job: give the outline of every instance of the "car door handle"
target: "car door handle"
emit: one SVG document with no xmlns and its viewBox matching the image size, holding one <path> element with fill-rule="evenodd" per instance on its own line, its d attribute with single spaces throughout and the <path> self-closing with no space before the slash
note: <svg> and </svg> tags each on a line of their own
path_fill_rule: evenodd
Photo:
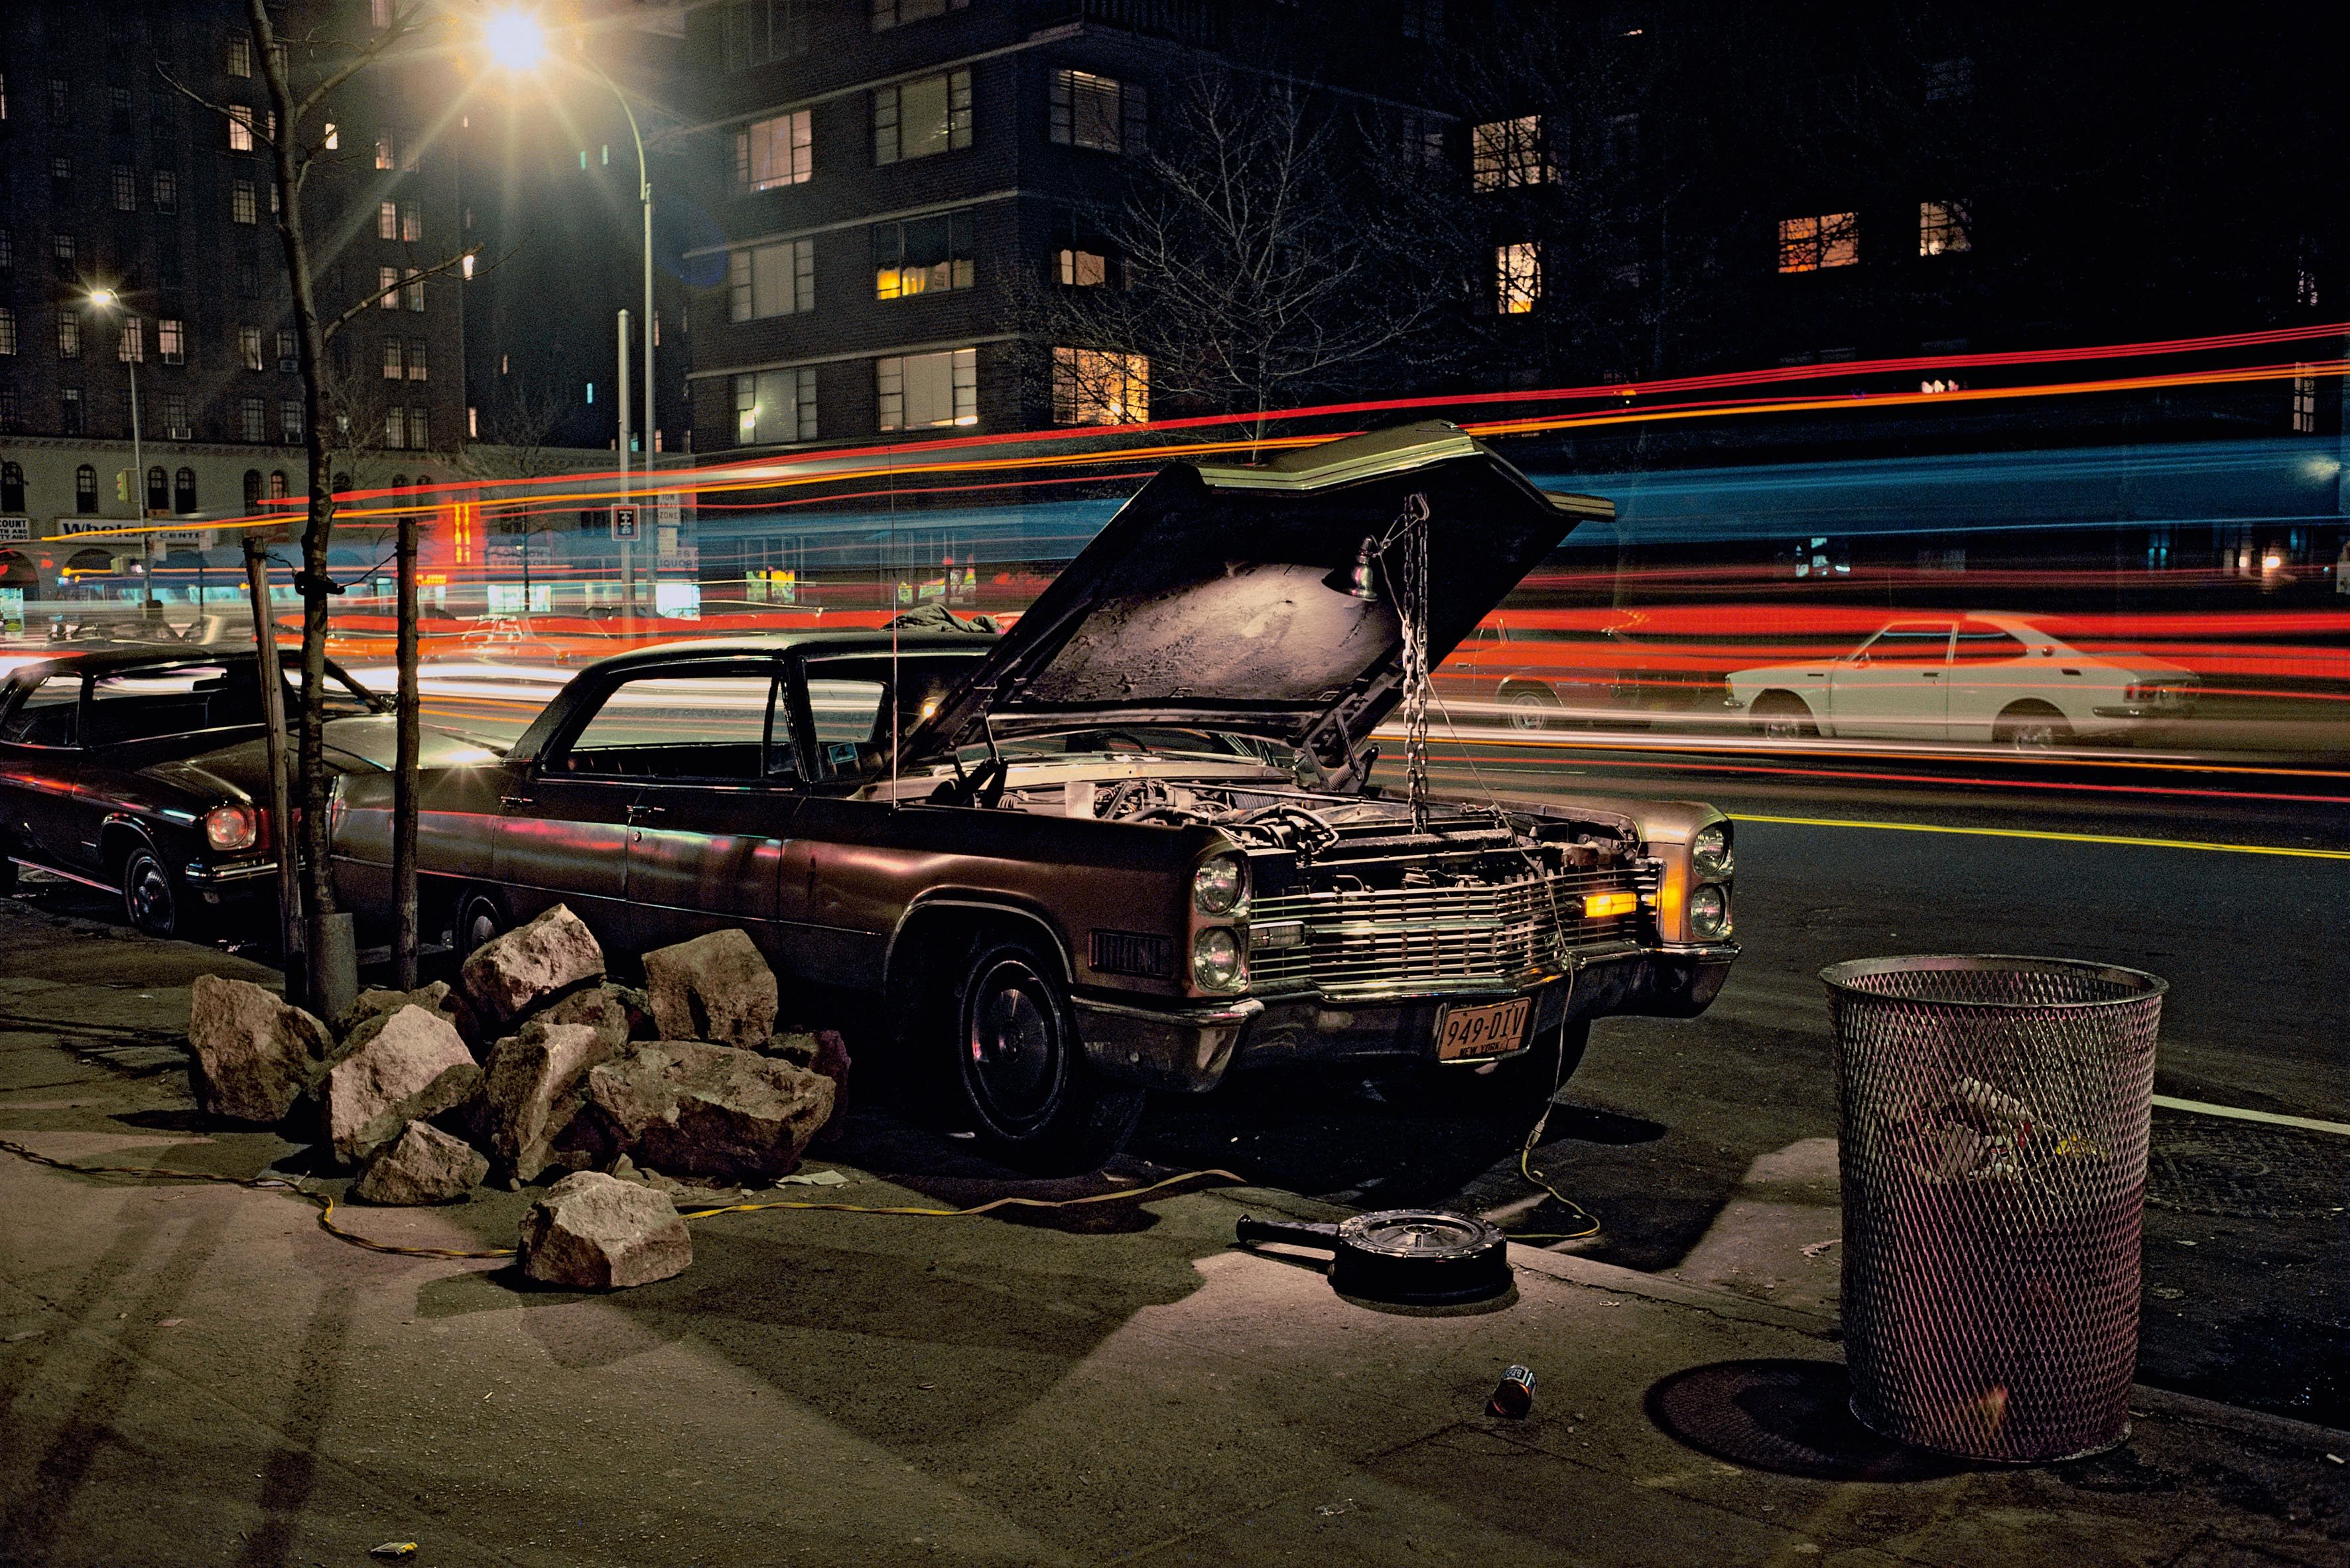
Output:
<svg viewBox="0 0 2350 1568">
<path fill-rule="evenodd" d="M 632 804 L 626 808 L 626 815 L 629 821 L 633 823 L 642 817 L 665 814 L 665 808 L 658 806 Z"/>
<path fill-rule="evenodd" d="M 500 795 L 499 802 L 503 809 L 512 810 L 525 807 L 534 804 L 534 798 L 524 795 Z"/>
<path fill-rule="evenodd" d="M 1931 680 L 1939 679 L 1941 672 L 1935 670 L 1926 670 L 1920 672 L 1923 679 Z"/>
</svg>

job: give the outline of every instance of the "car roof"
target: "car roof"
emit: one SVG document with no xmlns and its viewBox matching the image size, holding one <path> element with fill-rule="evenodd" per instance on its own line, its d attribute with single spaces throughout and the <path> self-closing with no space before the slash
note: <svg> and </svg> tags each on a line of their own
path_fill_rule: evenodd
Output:
<svg viewBox="0 0 2350 1568">
<path fill-rule="evenodd" d="M 41 669 L 47 671 L 73 670 L 102 675 L 127 669 L 192 662 L 215 663 L 254 659 L 256 651 L 174 643 L 109 643 L 102 646 L 41 650 L 15 667 L 19 670 Z"/>
<path fill-rule="evenodd" d="M 587 670 L 607 672 L 686 658 L 703 659 L 768 656 L 793 651 L 835 653 L 888 653 L 894 648 L 903 653 L 964 652 L 982 655 L 995 641 L 992 635 L 973 633 L 899 631 L 894 634 L 886 628 L 795 631 L 727 637 L 682 639 L 636 649 L 609 656 L 586 667 Z"/>
</svg>

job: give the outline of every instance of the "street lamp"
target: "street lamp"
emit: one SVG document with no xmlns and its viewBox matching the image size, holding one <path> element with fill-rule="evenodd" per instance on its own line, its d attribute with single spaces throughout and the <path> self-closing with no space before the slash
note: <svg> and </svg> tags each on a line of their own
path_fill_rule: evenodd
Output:
<svg viewBox="0 0 2350 1568">
<path fill-rule="evenodd" d="M 134 462 L 127 489 L 142 528 L 140 535 L 143 610 L 148 618 L 155 618 L 161 608 L 154 584 L 152 535 L 142 529 L 147 520 L 146 479 L 141 443 L 135 366 L 143 351 L 143 341 L 139 354 L 123 355 L 130 379 L 130 400 Z M 118 291 L 101 286 L 89 292 L 87 302 L 96 311 L 111 317 L 119 312 L 125 323 L 137 319 L 122 308 L 123 303 Z"/>
<path fill-rule="evenodd" d="M 652 464 L 655 410 L 655 337 L 652 193 L 641 133 L 627 94 L 582 50 L 577 59 L 621 105 L 631 132 L 639 170 L 642 230 L 642 409 L 648 493 Z M 551 54 L 546 32 L 534 12 L 507 8 L 492 14 L 484 26 L 483 46 L 494 62 L 514 73 L 536 70 Z M 629 477 L 629 403 L 624 318 L 620 360 L 618 451 L 623 504 L 632 499 Z M 622 541 L 623 606 L 632 613 L 636 598 L 629 543 Z"/>
</svg>

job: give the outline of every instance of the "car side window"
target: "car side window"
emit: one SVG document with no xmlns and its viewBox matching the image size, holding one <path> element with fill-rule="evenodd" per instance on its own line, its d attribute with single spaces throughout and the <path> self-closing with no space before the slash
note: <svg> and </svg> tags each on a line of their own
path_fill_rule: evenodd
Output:
<svg viewBox="0 0 2350 1568">
<path fill-rule="evenodd" d="M 1958 663 L 1976 665 L 2024 659 L 2029 651 L 2021 639 L 2000 628 L 1985 625 L 1960 625 L 1955 641 L 1955 659 Z"/>
<path fill-rule="evenodd" d="M 1908 666 L 1945 664 L 1948 660 L 1951 631 L 1950 623 L 1897 623 L 1888 627 L 1859 651 L 1870 662 Z"/>
<path fill-rule="evenodd" d="M 215 663 L 192 663 L 123 670 L 93 678 L 86 717 L 85 744 L 101 746 L 193 733 L 240 721 L 229 710 L 258 709 L 256 686 L 252 702 L 241 704 L 231 688 L 228 667 Z M 223 711 L 218 720 L 213 713 L 216 703 Z"/>
<path fill-rule="evenodd" d="M 772 722 L 777 681 L 772 670 L 683 674 L 673 670 L 628 679 L 612 689 L 564 751 L 548 761 L 547 769 L 557 774 L 590 778 L 736 783 L 794 778 L 783 726 Z"/>
<path fill-rule="evenodd" d="M 0 726 L 0 741 L 27 745 L 67 747 L 78 744 L 77 730 L 82 681 L 79 674 L 52 673 L 29 689 Z"/>
</svg>

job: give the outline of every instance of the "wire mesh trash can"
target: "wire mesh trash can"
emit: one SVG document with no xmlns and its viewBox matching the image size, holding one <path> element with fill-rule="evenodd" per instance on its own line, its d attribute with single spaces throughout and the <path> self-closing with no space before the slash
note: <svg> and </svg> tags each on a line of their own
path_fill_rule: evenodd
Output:
<svg viewBox="0 0 2350 1568">
<path fill-rule="evenodd" d="M 1906 1443 L 1981 1459 L 2026 1463 L 2092 1453 L 2126 1438 L 2137 1338 L 2141 1235 L 2157 1031 L 2165 981 L 2139 971 L 2063 960 L 2002 956 L 1913 956 L 1845 962 L 1820 971 L 1830 993 L 1840 1119 L 1845 1342 L 1855 1415 L 1873 1430 Z"/>
</svg>

